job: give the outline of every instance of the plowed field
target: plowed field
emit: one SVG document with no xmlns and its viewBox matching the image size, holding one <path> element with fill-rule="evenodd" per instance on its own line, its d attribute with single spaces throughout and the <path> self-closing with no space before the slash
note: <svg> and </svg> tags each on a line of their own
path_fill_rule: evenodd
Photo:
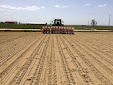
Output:
<svg viewBox="0 0 113 85">
<path fill-rule="evenodd" d="M 113 33 L 111 32 L 76 32 L 75 35 L 57 34 L 45 34 L 33 32 L 0 32 L 0 85 L 113 85 Z"/>
</svg>

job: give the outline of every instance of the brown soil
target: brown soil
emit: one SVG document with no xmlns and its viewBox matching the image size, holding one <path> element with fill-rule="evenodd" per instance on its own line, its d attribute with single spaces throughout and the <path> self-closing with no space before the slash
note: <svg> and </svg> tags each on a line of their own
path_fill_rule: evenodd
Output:
<svg viewBox="0 0 113 85">
<path fill-rule="evenodd" d="M 113 85 L 113 33 L 111 32 L 97 32 L 99 33 L 93 32 L 79 32 L 74 34 L 76 35 L 56 34 L 47 34 L 28 32 L 0 32 L 0 85 Z"/>
</svg>

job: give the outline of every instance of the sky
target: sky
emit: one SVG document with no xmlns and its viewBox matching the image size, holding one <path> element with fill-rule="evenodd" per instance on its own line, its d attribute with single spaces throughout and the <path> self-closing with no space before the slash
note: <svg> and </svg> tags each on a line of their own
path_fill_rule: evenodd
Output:
<svg viewBox="0 0 113 85">
<path fill-rule="evenodd" d="M 49 25 L 50 23 L 50 22 L 56 18 L 59 18 L 63 20 L 65 25 L 86 25 L 90 24 L 92 19 L 95 19 L 97 21 L 98 25 L 108 25 L 109 19 L 110 16 L 110 25 L 113 26 L 113 0 L 0 0 L 0 22 L 3 21 L 15 21 L 24 23 L 33 22 L 45 23 L 46 21 Z"/>
</svg>

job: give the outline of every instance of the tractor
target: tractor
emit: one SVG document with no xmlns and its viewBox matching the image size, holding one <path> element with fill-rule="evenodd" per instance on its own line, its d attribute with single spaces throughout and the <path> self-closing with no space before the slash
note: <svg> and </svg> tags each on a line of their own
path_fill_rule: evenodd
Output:
<svg viewBox="0 0 113 85">
<path fill-rule="evenodd" d="M 55 20 L 51 22 L 53 23 L 52 26 L 43 26 L 42 29 L 43 34 L 74 34 L 74 27 L 67 27 L 63 25 L 65 24 L 61 24 L 64 22 L 60 19 L 53 19 Z"/>
</svg>

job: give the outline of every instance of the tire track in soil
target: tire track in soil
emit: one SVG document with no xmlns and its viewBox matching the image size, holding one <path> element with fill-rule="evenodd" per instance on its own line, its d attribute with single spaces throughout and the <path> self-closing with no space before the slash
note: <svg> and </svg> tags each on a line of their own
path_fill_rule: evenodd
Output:
<svg viewBox="0 0 113 85">
<path fill-rule="evenodd" d="M 72 41 L 74 45 L 75 44 L 77 47 L 73 46 L 73 48 L 75 51 L 81 58 L 91 70 L 95 75 L 101 82 L 101 84 L 108 85 L 113 85 L 110 80 L 103 75 L 91 62 L 87 59 L 85 55 L 83 55 L 81 51 L 77 49 L 78 47 L 81 48 L 83 51 L 83 48 L 72 39 L 69 38 L 71 37 L 69 37 L 65 36 Z M 85 49 L 84 50 L 85 52 L 89 54 Z M 72 43 L 68 41 L 70 44 Z M 91 57 L 91 56 L 90 55 L 90 57 Z"/>
<path fill-rule="evenodd" d="M 40 83 L 40 79 L 42 72 L 44 68 L 42 67 L 44 67 L 45 55 L 46 55 L 48 46 L 50 41 L 48 40 L 50 40 L 50 36 L 49 36 L 47 41 L 44 43 L 46 43 L 40 58 L 37 66 L 34 74 L 32 79 L 30 83 L 30 85 L 36 85 Z"/>
<path fill-rule="evenodd" d="M 56 36 L 57 41 L 58 43 L 57 44 L 60 51 L 59 52 L 61 57 L 63 69 L 64 69 L 65 76 L 67 80 L 68 85 L 76 85 L 76 83 L 71 72 L 69 68 L 69 66 L 67 62 L 66 58 L 64 54 L 63 49 L 60 42 L 59 43 L 60 39 L 59 41 L 58 36 Z"/>
<path fill-rule="evenodd" d="M 83 80 L 85 84 L 90 85 L 94 85 L 93 81 L 92 80 L 88 74 L 88 70 L 86 69 L 81 66 L 79 60 L 78 62 L 75 56 L 70 48 L 68 44 L 66 44 L 66 42 L 70 42 L 66 40 L 68 39 L 64 38 L 64 35 L 61 39 L 61 40 L 65 47 L 72 60 L 72 62 L 73 62 L 75 67 L 78 71 L 80 76 Z M 59 37 L 61 37 L 60 35 Z M 85 71 L 83 70 L 85 69 Z M 65 39 L 65 40 L 64 41 L 64 39 Z"/>
<path fill-rule="evenodd" d="M 27 48 L 23 51 L 24 52 L 18 55 L 13 59 L 15 60 L 11 62 L 9 66 L 4 69 L 3 68 L 0 74 L 2 75 L 0 75 L 2 79 L 2 81 L 0 82 L 4 83 L 7 79 L 8 78 L 12 75 L 10 74 L 13 74 L 14 71 L 18 71 L 14 69 L 20 69 L 19 65 L 20 66 L 27 60 L 25 59 L 29 59 L 26 57 L 28 56 L 24 57 L 27 53 L 31 47 L 35 46 L 35 45 L 38 40 L 35 41 Z M 42 37 L 40 36 L 38 39 L 39 39 Z M 20 62 L 21 62 L 21 63 L 20 64 Z"/>
<path fill-rule="evenodd" d="M 30 85 L 32 79 L 33 79 L 36 68 L 40 59 L 41 54 L 43 51 L 44 47 L 46 43 L 44 43 L 48 40 L 46 39 L 43 43 L 43 45 L 42 45 L 37 53 L 37 54 L 34 59 L 32 63 L 24 76 L 19 84 L 20 85 Z M 45 60 L 43 64 L 44 64 L 44 67 L 45 69 L 43 69 L 42 73 L 40 80 L 40 84 L 38 85 L 41 85 L 41 83 L 44 83 L 43 77 L 42 76 L 43 76 L 45 71 L 46 71 L 46 65 L 47 59 L 46 59 Z M 47 57 L 45 54 L 45 58 L 46 58 L 48 58 Z"/>
<path fill-rule="evenodd" d="M 54 36 L 50 35 L 51 36 L 50 40 L 50 44 L 49 49 L 50 47 L 48 54 L 49 52 L 48 56 L 49 54 L 48 58 L 47 63 L 48 61 L 47 65 L 48 63 L 47 68 L 47 72 L 48 76 L 47 74 L 48 82 L 47 81 L 48 85 L 57 85 L 57 81 L 56 72 L 56 67 L 55 62 L 52 62 L 55 60 L 54 47 L 54 42 L 53 37 Z"/>
<path fill-rule="evenodd" d="M 50 38 L 49 43 L 47 48 L 46 55 L 45 55 L 45 60 L 43 64 L 43 69 L 41 73 L 40 79 L 38 84 L 40 85 L 48 84 L 49 83 L 49 85 L 51 85 L 51 83 L 49 81 L 51 81 L 51 80 L 49 80 L 49 77 L 51 77 L 51 76 L 49 76 L 51 73 L 49 73 L 49 71 L 51 68 L 50 68 L 50 63 L 51 61 L 50 61 L 50 54 L 51 54 L 51 44 L 50 43 L 51 43 L 51 36 L 49 37 Z M 43 52 L 43 49 L 41 53 Z M 41 56 L 42 54 L 40 56 Z M 38 63 L 37 64 L 38 65 Z M 48 35 L 49 36 L 49 35 Z M 35 72 L 34 73 L 35 73 Z M 50 79 L 51 79 L 51 78 Z"/>
<path fill-rule="evenodd" d="M 55 64 L 54 66 L 55 62 L 53 62 L 53 57 L 55 60 L 54 56 L 55 57 L 53 53 L 54 53 L 54 46 L 53 48 L 54 45 L 53 36 L 49 35 L 50 37 L 49 43 L 47 51 L 47 54 L 44 56 L 47 56 L 47 59 L 45 60 L 45 64 L 43 68 L 45 68 L 42 73 L 40 80 L 39 85 L 45 85 L 43 84 L 52 85 L 57 85 L 56 71 L 56 67 Z"/>
<path fill-rule="evenodd" d="M 45 83 L 49 85 L 52 85 L 52 45 L 53 43 L 52 43 L 52 40 L 50 36 L 50 43 L 52 44 L 48 46 L 49 49 L 48 49 L 48 58 L 47 58 L 47 77 L 46 77 L 49 80 Z M 50 35 L 51 36 L 51 35 Z"/>
<path fill-rule="evenodd" d="M 52 85 L 57 85 L 57 75 L 56 71 L 57 67 L 56 69 L 56 64 L 55 59 L 56 61 L 55 54 L 55 41 L 53 36 L 54 36 L 53 34 L 52 39 L 52 50 L 51 48 L 52 55 L 50 56 L 54 57 L 52 59 L 52 71 L 53 69 L 52 76 Z"/>
<path fill-rule="evenodd" d="M 54 41 L 54 45 L 55 57 L 56 61 L 55 59 L 56 66 L 57 80 L 57 85 L 68 85 L 67 80 L 65 76 L 65 73 L 62 65 L 62 61 L 59 51 L 60 51 L 57 45 L 58 43 L 56 38 L 56 34 L 53 35 Z"/>
</svg>

